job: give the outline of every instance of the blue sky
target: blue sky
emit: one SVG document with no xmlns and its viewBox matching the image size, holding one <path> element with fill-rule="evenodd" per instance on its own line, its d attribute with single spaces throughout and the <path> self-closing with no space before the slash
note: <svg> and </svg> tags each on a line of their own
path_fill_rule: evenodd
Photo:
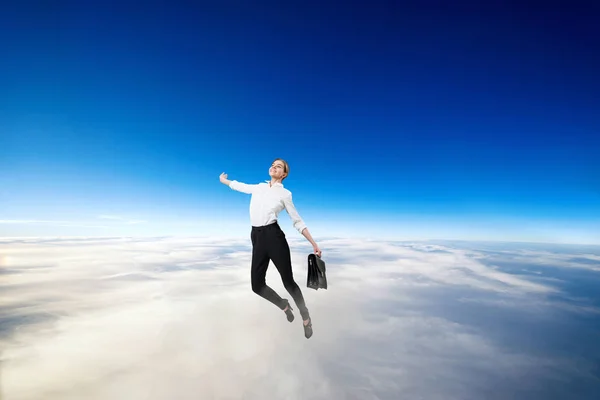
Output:
<svg viewBox="0 0 600 400">
<path fill-rule="evenodd" d="M 225 170 L 230 178 L 250 183 L 268 179 L 267 169 L 274 157 L 283 157 L 291 164 L 291 174 L 284 184 L 293 192 L 296 205 L 315 237 L 338 235 L 377 235 L 402 238 L 485 239 L 600 243 L 600 172 L 599 61 L 594 52 L 600 44 L 597 7 L 584 4 L 541 9 L 493 4 L 436 8 L 429 5 L 401 5 L 393 2 L 317 3 L 213 2 L 185 7 L 170 3 L 85 2 L 63 2 L 58 5 L 12 5 L 0 17 L 2 62 L 0 66 L 0 147 L 0 236 L 93 235 L 248 234 L 248 197 L 219 184 L 218 175 Z M 281 219 L 287 232 L 294 232 L 286 214 Z"/>
</svg>

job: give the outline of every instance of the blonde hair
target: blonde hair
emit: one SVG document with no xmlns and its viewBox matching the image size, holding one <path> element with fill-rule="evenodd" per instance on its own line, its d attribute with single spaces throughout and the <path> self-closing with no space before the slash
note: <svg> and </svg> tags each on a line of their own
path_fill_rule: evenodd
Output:
<svg viewBox="0 0 600 400">
<path fill-rule="evenodd" d="M 282 162 L 284 166 L 284 171 L 286 174 L 286 176 L 282 178 L 282 181 L 286 179 L 289 174 L 289 164 L 284 159 L 280 158 L 275 158 L 277 159 L 273 160 L 273 164 L 276 161 L 282 161 Z"/>
</svg>

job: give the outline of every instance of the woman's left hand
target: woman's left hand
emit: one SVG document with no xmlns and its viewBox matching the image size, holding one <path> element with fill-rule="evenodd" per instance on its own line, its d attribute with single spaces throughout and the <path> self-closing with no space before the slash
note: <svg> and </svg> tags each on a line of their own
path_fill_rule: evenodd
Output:
<svg viewBox="0 0 600 400">
<path fill-rule="evenodd" d="M 319 256 L 320 257 L 321 257 L 321 253 L 322 253 L 318 246 L 319 245 L 315 245 L 313 246 L 314 254 L 315 254 Z"/>
</svg>

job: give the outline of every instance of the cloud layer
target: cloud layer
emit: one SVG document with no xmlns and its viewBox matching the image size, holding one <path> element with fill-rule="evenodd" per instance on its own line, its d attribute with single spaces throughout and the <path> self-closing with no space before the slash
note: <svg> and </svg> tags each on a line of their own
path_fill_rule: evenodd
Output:
<svg viewBox="0 0 600 400">
<path fill-rule="evenodd" d="M 300 284 L 313 318 L 315 334 L 309 341 L 304 338 L 299 315 L 291 325 L 283 313 L 250 291 L 249 272 L 251 252 L 249 240 L 86 238 L 80 239 L 7 239 L 0 241 L 3 302 L 1 308 L 2 388 L 5 399 L 265 399 L 395 399 L 399 398 L 454 399 L 504 398 L 509 395 L 533 398 L 557 398 L 578 386 L 582 399 L 598 380 L 593 358 L 600 353 L 572 343 L 575 333 L 598 332 L 596 325 L 581 325 L 598 317 L 598 305 L 589 298 L 573 296 L 562 287 L 564 280 L 547 273 L 547 266 L 598 276 L 599 253 L 558 254 L 548 250 L 487 251 L 447 244 L 375 242 L 330 238 L 319 243 L 328 266 L 329 290 L 307 290 L 305 260 L 311 249 L 306 242 L 290 237 L 296 281 Z M 266 275 L 268 284 L 289 299 L 273 266 Z M 564 342 L 574 345 L 570 353 L 557 350 Z M 565 333 L 564 337 L 552 336 L 547 329 Z M 519 271 L 504 268 L 519 263 Z M 567 321 L 572 321 L 572 328 L 562 331 Z"/>
</svg>

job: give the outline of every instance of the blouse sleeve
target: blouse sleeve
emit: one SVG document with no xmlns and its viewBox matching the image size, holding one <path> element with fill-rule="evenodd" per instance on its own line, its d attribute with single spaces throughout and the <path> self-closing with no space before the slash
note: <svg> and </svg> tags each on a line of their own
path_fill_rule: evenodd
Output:
<svg viewBox="0 0 600 400">
<path fill-rule="evenodd" d="M 258 185 L 253 185 L 247 184 L 234 180 L 230 182 L 229 187 L 234 190 L 244 193 L 248 194 L 252 194 L 257 186 Z"/>
<path fill-rule="evenodd" d="M 287 212 L 292 220 L 294 228 L 301 233 L 307 227 L 297 211 L 295 207 L 293 202 L 291 193 L 284 197 L 284 205 Z"/>
</svg>

